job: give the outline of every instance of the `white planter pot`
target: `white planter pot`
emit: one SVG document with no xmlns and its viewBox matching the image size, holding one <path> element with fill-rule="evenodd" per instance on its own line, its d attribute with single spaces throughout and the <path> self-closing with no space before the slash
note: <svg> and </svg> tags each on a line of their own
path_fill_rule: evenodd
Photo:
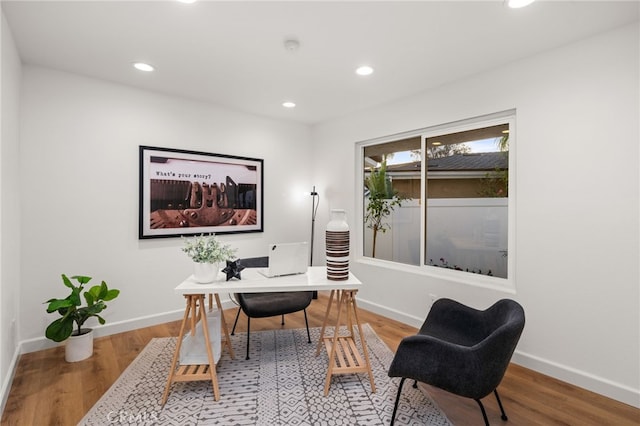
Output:
<svg viewBox="0 0 640 426">
<path fill-rule="evenodd" d="M 193 276 L 195 281 L 199 283 L 210 283 L 216 280 L 219 270 L 219 263 L 202 263 L 194 262 L 194 272 Z"/>
<path fill-rule="evenodd" d="M 68 362 L 74 362 L 81 361 L 90 357 L 93 353 L 93 329 L 81 329 L 82 332 L 87 331 L 87 332 L 78 336 L 74 335 L 70 336 L 66 341 L 65 348 L 65 360 Z"/>
</svg>

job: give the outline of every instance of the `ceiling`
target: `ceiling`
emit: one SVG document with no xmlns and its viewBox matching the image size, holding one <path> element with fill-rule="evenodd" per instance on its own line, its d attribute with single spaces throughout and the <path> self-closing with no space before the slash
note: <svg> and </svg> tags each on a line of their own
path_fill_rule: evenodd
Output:
<svg viewBox="0 0 640 426">
<path fill-rule="evenodd" d="M 2 7 L 23 63 L 57 69 L 159 92 L 208 102 L 231 109 L 273 118 L 313 124 L 386 103 L 521 59 L 595 34 L 638 21 L 640 3 L 636 1 L 539 1 L 523 9 L 508 9 L 501 1 L 333 1 L 199 1 L 191 5 L 172 1 L 2 1 Z M 157 67 L 154 73 L 139 72 L 130 65 L 137 61 L 147 62 Z M 368 77 L 356 76 L 356 66 L 367 63 L 376 70 Z M 286 50 L 284 40 L 295 37 L 301 45 L 297 51 Z M 286 100 L 293 100 L 298 106 L 288 110 L 280 105 Z"/>
</svg>

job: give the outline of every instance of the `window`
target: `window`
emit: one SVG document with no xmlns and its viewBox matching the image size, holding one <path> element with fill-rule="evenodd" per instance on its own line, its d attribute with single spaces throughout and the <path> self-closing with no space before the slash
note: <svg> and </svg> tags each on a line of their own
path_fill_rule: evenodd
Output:
<svg viewBox="0 0 640 426">
<path fill-rule="evenodd" d="M 463 273 L 507 279 L 509 274 L 510 206 L 509 180 L 513 174 L 509 166 L 512 154 L 514 116 L 511 112 L 447 125 L 424 129 L 399 136 L 361 143 L 358 147 L 362 160 L 362 186 L 363 192 L 362 215 L 362 256 L 429 268 L 442 268 Z"/>
</svg>

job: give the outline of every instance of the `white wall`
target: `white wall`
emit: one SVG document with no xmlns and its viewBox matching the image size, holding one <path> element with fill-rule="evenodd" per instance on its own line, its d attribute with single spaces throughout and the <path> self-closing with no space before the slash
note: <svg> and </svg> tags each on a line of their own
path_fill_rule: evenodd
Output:
<svg viewBox="0 0 640 426">
<path fill-rule="evenodd" d="M 22 206 L 22 296 L 20 300 L 20 337 L 25 343 L 25 350 L 34 350 L 51 344 L 42 338 L 47 323 L 56 317 L 45 313 L 45 299 L 67 296 L 60 279 L 60 273 L 89 275 L 121 290 L 121 296 L 112 302 L 104 313 L 108 326 L 126 328 L 139 327 L 143 322 L 129 322 L 146 318 L 151 323 L 165 321 L 169 312 L 177 319 L 183 310 L 184 299 L 174 294 L 173 288 L 192 272 L 192 263 L 181 250 L 182 242 L 179 238 L 138 240 L 138 145 L 167 147 L 252 157 L 264 159 L 264 233 L 220 235 L 221 239 L 237 248 L 239 257 L 264 255 L 270 242 L 306 240 L 309 234 L 311 197 L 302 193 L 310 188 L 310 133 L 307 126 L 279 122 L 174 97 L 165 96 L 53 70 L 25 66 L 23 76 L 20 159 Z"/>
<path fill-rule="evenodd" d="M 2 14 L 1 29 L 1 83 L 0 87 L 1 99 L 0 125 L 1 129 L 0 158 L 0 356 L 0 413 L 6 401 L 14 364 L 17 358 L 18 342 L 16 333 L 18 316 L 18 302 L 20 275 L 20 187 L 18 163 L 19 147 L 19 93 L 21 81 L 21 63 L 10 31 L 4 16 Z"/>
<path fill-rule="evenodd" d="M 515 294 L 439 278 L 410 268 L 392 268 L 382 262 L 356 260 L 352 268 L 367 285 L 359 292 L 360 305 L 416 325 L 426 317 L 430 294 L 457 299 L 482 310 L 501 297 L 513 297 L 525 307 L 527 323 L 514 360 L 524 365 L 625 402 L 640 407 L 639 294 L 639 167 L 639 33 L 637 24 L 592 38 L 381 107 L 316 126 L 313 130 L 316 184 L 324 191 L 329 203 L 346 208 L 351 225 L 356 215 L 354 171 L 355 142 L 516 108 L 516 179 L 510 185 L 516 206 L 516 249 L 512 253 L 516 255 Z M 325 167 L 337 157 L 338 167 Z"/>
</svg>

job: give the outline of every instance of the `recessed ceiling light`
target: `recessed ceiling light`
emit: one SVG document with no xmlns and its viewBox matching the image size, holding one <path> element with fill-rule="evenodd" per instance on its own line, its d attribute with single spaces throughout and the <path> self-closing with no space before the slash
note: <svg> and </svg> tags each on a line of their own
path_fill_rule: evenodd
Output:
<svg viewBox="0 0 640 426">
<path fill-rule="evenodd" d="M 191 4 L 196 2 L 198 0 L 177 0 L 178 2 L 187 4 Z"/>
<path fill-rule="evenodd" d="M 132 65 L 135 67 L 135 68 L 141 71 L 150 72 L 155 70 L 156 69 L 152 66 L 148 64 L 140 62 L 137 62 Z"/>
<path fill-rule="evenodd" d="M 437 141 L 433 142 L 432 141 L 432 146 L 438 146 L 442 145 L 442 143 Z"/>
<path fill-rule="evenodd" d="M 365 65 L 357 68 L 355 72 L 359 75 L 362 76 L 366 76 L 371 75 L 374 71 L 372 67 Z"/>
<path fill-rule="evenodd" d="M 521 8 L 527 6 L 535 1 L 536 0 L 507 0 L 506 2 L 508 7 L 513 8 Z"/>
<path fill-rule="evenodd" d="M 282 103 L 282 106 L 286 108 L 293 108 L 297 105 L 293 102 L 289 101 L 286 101 Z"/>
</svg>

